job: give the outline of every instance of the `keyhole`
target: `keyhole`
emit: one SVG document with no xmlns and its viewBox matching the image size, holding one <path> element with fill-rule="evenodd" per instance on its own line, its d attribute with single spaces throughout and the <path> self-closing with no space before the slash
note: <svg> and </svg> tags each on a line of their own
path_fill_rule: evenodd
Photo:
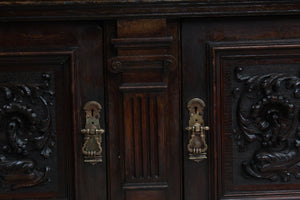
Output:
<svg viewBox="0 0 300 200">
<path fill-rule="evenodd" d="M 195 111 L 195 114 L 197 114 L 197 107 L 194 107 Z M 196 117 L 195 121 L 197 122 L 198 120 Z"/>
<path fill-rule="evenodd" d="M 94 116 L 94 109 L 91 109 L 91 112 L 93 118 Z M 94 125 L 94 122 L 91 123 Z"/>
</svg>

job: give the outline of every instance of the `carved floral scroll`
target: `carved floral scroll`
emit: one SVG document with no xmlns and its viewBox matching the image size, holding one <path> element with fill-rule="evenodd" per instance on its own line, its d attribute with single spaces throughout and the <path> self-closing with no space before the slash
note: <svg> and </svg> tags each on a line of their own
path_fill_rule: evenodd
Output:
<svg viewBox="0 0 300 200">
<path fill-rule="evenodd" d="M 243 74 L 243 68 L 238 66 L 235 70 L 236 78 L 238 82 L 242 83 L 242 87 L 236 87 L 233 91 L 233 96 L 236 101 L 236 114 L 237 126 L 233 129 L 235 139 L 240 151 L 248 151 L 248 145 L 255 142 L 259 144 L 250 159 L 241 161 L 241 165 L 246 175 L 260 179 L 265 179 L 273 181 L 282 181 L 287 182 L 291 180 L 292 176 L 296 178 L 300 178 L 300 137 L 299 114 L 299 108 L 296 108 L 300 98 L 300 80 L 298 77 L 289 75 L 284 73 L 276 73 L 248 75 Z"/>
<path fill-rule="evenodd" d="M 16 189 L 38 185 L 47 181 L 49 177 L 50 166 L 41 166 L 37 159 L 44 160 L 49 158 L 55 145 L 55 131 L 53 128 L 53 118 L 51 110 L 54 106 L 54 92 L 50 88 L 50 83 L 53 78 L 50 73 L 45 73 L 39 78 L 41 82 L 28 84 L 11 82 L 7 83 L 0 83 L 0 93 L 1 97 L 0 114 L 0 131 L 1 136 L 0 161 L 0 184 L 2 188 L 8 187 L 11 189 Z M 38 152 L 40 158 L 36 157 Z"/>
</svg>

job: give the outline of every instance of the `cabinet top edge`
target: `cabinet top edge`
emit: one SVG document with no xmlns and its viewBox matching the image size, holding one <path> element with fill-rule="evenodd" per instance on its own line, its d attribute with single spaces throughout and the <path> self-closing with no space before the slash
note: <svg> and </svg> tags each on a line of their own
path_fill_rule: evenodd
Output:
<svg viewBox="0 0 300 200">
<path fill-rule="evenodd" d="M 28 21 L 37 20 L 41 21 L 62 20 L 86 20 L 115 19 L 119 17 L 169 17 L 174 18 L 197 17 L 212 17 L 235 16 L 253 16 L 276 15 L 300 15 L 300 0 L 51 0 L 18 0 L 12 1 L 4 0 L 0 0 L 0 21 Z"/>
<path fill-rule="evenodd" d="M 217 4 L 232 3 L 236 4 L 255 3 L 276 3 L 274 4 L 281 3 L 285 4 L 288 3 L 296 3 L 300 4 L 300 0 L 17 0 L 13 1 L 5 0 L 0 0 L 0 4 L 1 6 L 10 5 L 79 5 L 108 4 L 140 4 L 167 3 L 175 5 L 179 3 L 183 3 L 206 4 Z"/>
</svg>

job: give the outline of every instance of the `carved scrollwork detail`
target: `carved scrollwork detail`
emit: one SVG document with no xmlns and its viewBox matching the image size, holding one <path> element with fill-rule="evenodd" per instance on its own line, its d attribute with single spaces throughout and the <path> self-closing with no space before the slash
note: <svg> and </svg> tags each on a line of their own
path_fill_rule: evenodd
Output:
<svg viewBox="0 0 300 200">
<path fill-rule="evenodd" d="M 300 127 L 297 127 L 299 120 L 299 111 L 296 107 L 297 101 L 300 97 L 300 78 L 282 73 L 259 74 L 252 76 L 245 76 L 241 74 L 243 69 L 239 67 L 235 71 L 237 80 L 243 83 L 243 89 L 237 88 L 233 88 L 233 97 L 237 99 L 236 117 L 237 123 L 237 127 L 233 130 L 235 138 L 240 151 L 247 151 L 247 145 L 255 142 L 259 144 L 250 159 L 242 161 L 241 165 L 245 173 L 249 176 L 261 179 L 267 179 L 272 181 L 276 181 L 280 180 L 285 182 L 290 181 L 292 175 L 296 178 L 300 178 Z"/>
<path fill-rule="evenodd" d="M 37 169 L 36 165 L 33 160 L 27 159 L 20 159 L 16 160 L 15 158 L 11 159 L 9 159 L 3 155 L 0 155 L 0 161 L 1 185 L 4 186 L 10 186 L 13 190 L 25 187 L 29 187 L 34 186 L 47 181 L 49 176 L 50 168 L 48 167 L 43 168 L 45 169 Z"/>
<path fill-rule="evenodd" d="M 39 169 L 37 164 L 38 160 L 32 156 L 38 152 L 45 159 L 49 158 L 55 145 L 55 136 L 56 134 L 52 122 L 53 117 L 50 109 L 54 104 L 54 92 L 48 88 L 50 88 L 51 75 L 47 73 L 42 75 L 42 82 L 36 84 L 32 83 L 28 84 L 12 83 L 0 83 L 0 94 L 3 98 L 2 104 L 0 108 L 0 130 L 3 140 L 2 146 L 0 156 L 0 182 L 2 187 L 9 187 L 12 189 L 35 186 L 48 180 L 50 168 L 51 167 L 45 166 Z"/>
</svg>

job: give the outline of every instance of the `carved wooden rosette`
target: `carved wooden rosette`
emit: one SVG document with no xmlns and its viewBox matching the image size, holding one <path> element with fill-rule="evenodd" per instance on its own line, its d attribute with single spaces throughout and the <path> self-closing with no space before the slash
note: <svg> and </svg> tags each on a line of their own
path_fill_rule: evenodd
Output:
<svg viewBox="0 0 300 200">
<path fill-rule="evenodd" d="M 294 102 L 300 98 L 300 78 L 282 73 L 276 73 L 252 75 L 247 76 L 242 74 L 244 68 L 238 67 L 235 69 L 236 79 L 240 82 L 244 83 L 244 89 L 234 88 L 234 95 L 237 100 L 237 115 L 238 125 L 234 130 L 235 137 L 240 151 L 247 151 L 247 145 L 256 142 L 260 142 L 260 147 L 254 153 L 250 160 L 244 160 L 241 164 L 244 171 L 247 175 L 260 179 L 267 179 L 272 181 L 276 181 L 280 180 L 285 182 L 290 181 L 292 175 L 296 178 L 300 178 L 300 132 L 298 110 Z"/>
<path fill-rule="evenodd" d="M 52 111 L 54 104 L 54 91 L 50 89 L 53 79 L 50 73 L 44 73 L 40 78 L 42 83 L 21 83 L 13 82 L 0 84 L 1 97 L 0 120 L 0 124 L 2 137 L 6 137 L 5 144 L 1 143 L 0 156 L 0 177 L 2 188 L 9 187 L 12 189 L 17 189 L 27 187 L 35 186 L 47 181 L 49 176 L 50 166 L 41 166 L 42 161 L 37 164 L 36 151 L 45 159 L 49 158 L 55 143 L 55 131 L 53 128 L 53 120 Z"/>
</svg>

